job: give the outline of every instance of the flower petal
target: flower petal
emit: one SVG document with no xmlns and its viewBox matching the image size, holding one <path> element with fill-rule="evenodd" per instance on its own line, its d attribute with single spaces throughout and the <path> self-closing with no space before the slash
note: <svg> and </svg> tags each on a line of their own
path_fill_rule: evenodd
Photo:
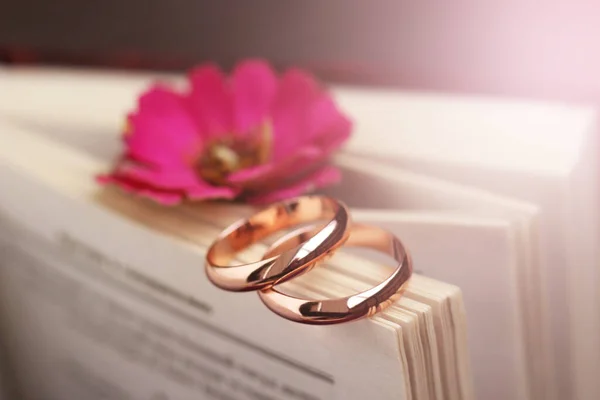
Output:
<svg viewBox="0 0 600 400">
<path fill-rule="evenodd" d="M 236 197 L 239 193 L 240 189 L 222 186 L 214 186 L 203 180 L 192 170 L 188 169 L 174 170 L 154 170 L 133 164 L 123 164 L 118 167 L 113 174 L 114 176 L 147 185 L 160 190 L 167 190 L 180 191 L 184 193 L 186 197 L 196 198 L 224 198 L 231 199 Z"/>
<path fill-rule="evenodd" d="M 191 85 L 191 91 L 188 97 L 189 106 L 192 114 L 204 138 L 210 139 L 214 139 L 233 131 L 233 103 L 230 89 L 227 85 L 225 74 L 214 64 L 206 64 L 191 71 L 189 77 Z"/>
<path fill-rule="evenodd" d="M 274 101 L 272 108 L 272 113 L 274 133 L 273 156 L 273 160 L 280 160 L 290 155 L 296 149 L 306 142 L 307 136 L 306 118 L 310 104 L 319 96 L 320 91 L 318 86 L 314 79 L 309 75 L 297 69 L 292 69 L 283 75 L 279 84 L 278 92 Z"/>
<path fill-rule="evenodd" d="M 324 152 L 329 153 L 337 148 L 345 141 L 349 138 L 351 132 L 352 124 L 348 117 L 341 113 L 330 95 L 323 93 L 318 100 L 311 105 L 307 118 L 307 133 L 312 144 L 320 146 Z"/>
<path fill-rule="evenodd" d="M 182 193 L 157 190 L 141 183 L 112 175 L 101 175 L 96 178 L 98 183 L 105 185 L 114 185 L 129 193 L 130 193 L 151 199 L 163 205 L 174 205 L 179 203 L 182 201 L 183 197 Z"/>
<path fill-rule="evenodd" d="M 250 60 L 239 64 L 233 72 L 232 83 L 234 111 L 234 124 L 236 135 L 244 136 L 253 129 L 259 126 L 269 115 L 271 106 L 275 96 L 277 88 L 277 77 L 267 62 L 256 60 Z"/>
<path fill-rule="evenodd" d="M 144 197 L 150 198 L 161 203 L 170 205 L 179 203 L 185 199 L 199 200 L 220 199 L 233 199 L 239 195 L 240 190 L 227 187 L 218 187 L 212 186 L 206 182 L 198 181 L 194 186 L 178 188 L 165 188 L 158 187 L 150 180 L 141 179 L 137 181 L 134 176 L 112 174 L 98 176 L 97 181 L 102 184 L 113 184 L 128 192 Z M 148 178 L 141 175 L 137 177 Z"/>
<path fill-rule="evenodd" d="M 104 184 L 114 184 L 129 192 L 154 199 L 164 204 L 174 204 L 186 198 L 198 200 L 219 198 L 226 199 L 233 199 L 240 193 L 241 189 L 214 186 L 202 180 L 193 170 L 184 168 L 176 169 L 161 169 L 151 168 L 126 160 L 121 160 L 110 174 L 98 176 L 97 181 Z"/>
<path fill-rule="evenodd" d="M 252 204 L 267 204 L 298 196 L 305 193 L 339 182 L 341 175 L 338 169 L 332 166 L 326 166 L 321 169 L 313 173 L 299 181 L 289 186 L 265 194 L 259 193 L 253 194 L 246 197 L 247 201 Z"/>
<path fill-rule="evenodd" d="M 126 152 L 141 161 L 159 166 L 167 166 L 182 165 L 185 161 L 185 154 L 193 149 L 198 148 L 201 144 L 199 135 L 194 123 L 185 109 L 182 97 L 166 88 L 154 86 L 139 98 L 138 111 L 128 116 L 129 128 L 124 140 L 127 146 Z"/>
<path fill-rule="evenodd" d="M 194 200 L 224 199 L 228 199 L 228 200 L 236 198 L 239 194 L 241 190 L 227 187 L 217 187 L 206 184 L 204 185 L 199 185 L 193 188 L 186 189 L 185 194 L 187 198 Z"/>
<path fill-rule="evenodd" d="M 139 112 L 146 113 L 157 116 L 169 116 L 175 111 L 179 112 L 183 110 L 182 96 L 160 82 L 158 82 L 153 85 L 138 98 L 138 108 Z"/>
<path fill-rule="evenodd" d="M 115 175 L 153 186 L 161 189 L 174 190 L 179 190 L 197 186 L 200 180 L 198 176 L 193 170 L 184 168 L 167 170 L 161 169 L 149 169 L 145 167 L 131 163 L 123 163 L 117 167 L 113 175 Z"/>
<path fill-rule="evenodd" d="M 272 185 L 292 175 L 296 175 L 309 168 L 317 161 L 323 158 L 323 153 L 320 148 L 307 146 L 299 150 L 289 157 L 285 159 L 241 170 L 232 174 L 228 178 L 228 183 L 246 188 L 258 187 L 262 185 Z"/>
</svg>

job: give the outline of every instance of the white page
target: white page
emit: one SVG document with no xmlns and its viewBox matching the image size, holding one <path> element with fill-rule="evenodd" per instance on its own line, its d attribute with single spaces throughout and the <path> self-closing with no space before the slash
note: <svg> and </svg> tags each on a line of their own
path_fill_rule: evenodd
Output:
<svg viewBox="0 0 600 400">
<path fill-rule="evenodd" d="M 539 287 L 539 266 L 535 259 L 538 249 L 536 224 L 537 208 L 528 203 L 499 196 L 481 190 L 468 188 L 386 166 L 380 163 L 349 155 L 338 155 L 335 162 L 343 168 L 344 179 L 340 185 L 327 189 L 325 193 L 347 200 L 350 206 L 385 209 L 397 209 L 421 211 L 426 210 L 436 210 L 455 211 L 479 217 L 493 217 L 505 219 L 515 224 L 517 238 L 514 243 L 518 265 L 515 269 L 518 273 L 512 283 L 521 296 L 520 303 L 524 313 L 521 317 L 526 324 L 524 332 L 527 342 L 530 377 L 534 391 L 547 390 L 550 394 L 552 389 L 550 385 L 544 386 L 543 378 L 552 358 L 548 344 L 548 333 L 543 327 L 549 326 L 545 308 L 541 308 L 542 293 Z M 477 280 L 472 280 L 471 285 L 477 285 Z M 467 294 L 469 288 L 461 286 Z M 410 190 L 404 189 L 408 185 Z"/>
<path fill-rule="evenodd" d="M 386 333 L 367 324 L 353 326 L 352 332 L 345 332 L 343 327 L 320 338 L 308 333 L 303 345 L 311 344 L 327 356 L 344 362 L 332 376 L 325 375 L 312 364 L 302 364 L 292 357 L 275 343 L 263 343 L 236 329 L 237 322 L 230 321 L 226 327 L 220 328 L 183 303 L 159 297 L 157 290 L 120 290 L 119 286 L 107 282 L 102 274 L 86 276 L 92 267 L 83 259 L 62 260 L 46 250 L 47 246 L 28 238 L 26 245 L 35 245 L 36 251 L 29 254 L 42 259 L 34 262 L 15 252 L 10 253 L 4 268 L 0 270 L 3 293 L 15 303 L 11 309 L 12 326 L 19 335 L 12 348 L 19 356 L 14 366 L 30 384 L 25 386 L 25 392 L 33 398 L 69 398 L 75 393 L 82 394 L 76 398 L 102 398 L 95 390 L 128 393 L 127 398 L 148 399 L 162 392 L 170 398 L 209 398 L 207 391 L 218 391 L 240 399 L 251 398 L 240 394 L 252 390 L 275 398 L 295 398 L 289 394 L 290 388 L 308 398 L 348 398 L 350 389 L 359 390 L 337 374 L 352 375 L 359 367 L 354 361 L 335 356 L 340 351 L 331 340 L 335 339 L 347 346 L 357 346 L 355 335 L 364 335 L 379 344 L 364 356 L 359 347 L 354 354 L 364 362 L 378 364 L 391 374 L 398 374 L 397 379 L 364 389 L 377 393 L 378 398 L 391 399 L 401 398 L 402 374 L 394 357 L 383 357 L 398 351 Z M 289 340 L 295 341 L 296 325 L 291 331 L 279 330 Z M 262 321 L 262 327 L 277 328 Z M 31 293 L 25 292 L 26 288 L 37 289 Z M 22 246 L 24 236 L 17 236 Z M 360 371 L 362 376 L 369 376 L 368 372 Z M 225 329 L 224 334 L 213 329 Z M 38 336 L 44 331 L 43 341 Z"/>
<path fill-rule="evenodd" d="M 416 272 L 474 290 L 469 290 L 467 309 L 472 321 L 469 325 L 470 350 L 476 366 L 474 373 L 480 395 L 490 399 L 522 398 L 518 390 L 524 390 L 526 374 L 523 372 L 522 331 L 515 316 L 519 314 L 517 299 L 511 298 L 515 293 L 508 291 L 514 284 L 515 265 L 512 256 L 515 239 L 513 226 L 504 220 L 475 218 L 444 213 L 406 212 L 352 209 L 352 216 L 355 221 L 379 225 L 399 236 L 412 253 Z M 152 220 L 160 225 L 177 227 L 176 231 L 197 245 L 208 246 L 225 225 L 213 215 L 225 216 L 227 212 L 227 205 L 211 206 L 206 210 L 186 208 L 179 218 L 174 217 L 174 213 L 148 204 L 147 211 L 140 203 L 134 203 L 122 210 L 128 214 L 133 207 L 143 216 L 153 215 Z M 233 221 L 246 215 L 250 211 L 235 207 L 233 218 L 224 218 Z M 209 231 L 198 233 L 196 228 L 207 221 L 212 222 Z M 105 204 L 112 204 L 118 209 L 123 209 L 107 196 Z M 259 258 L 263 248 L 259 247 L 250 259 Z M 338 254 L 339 262 L 347 265 L 351 262 Z M 370 271 L 375 277 L 381 277 L 379 269 Z M 383 268 L 383 281 L 390 268 Z M 123 197 L 121 203 L 126 202 L 127 198 Z"/>
<path fill-rule="evenodd" d="M 557 375 L 546 377 L 547 382 L 558 381 L 558 398 L 573 397 L 569 389 L 575 389 L 579 399 L 596 399 L 600 394 L 600 383 L 595 373 L 600 367 L 600 342 L 597 333 L 600 329 L 600 296 L 598 292 L 600 261 L 598 250 L 600 219 L 597 209 L 599 202 L 599 144 L 596 107 L 507 99 L 453 97 L 430 94 L 410 94 L 402 92 L 340 88 L 337 92 L 342 106 L 351 112 L 357 122 L 355 134 L 348 146 L 349 151 L 384 160 L 389 164 L 475 186 L 538 204 L 541 211 L 541 258 L 544 284 L 547 289 L 548 306 L 554 311 L 551 329 L 556 353 Z"/>
<path fill-rule="evenodd" d="M 426 160 L 493 170 L 497 169 L 550 175 L 570 170 L 577 161 L 594 119 L 595 109 L 591 107 L 520 99 L 451 95 L 349 87 L 336 87 L 334 91 L 341 107 L 354 116 L 355 132 L 347 147 L 349 151 L 394 159 L 407 159 Z"/>
<path fill-rule="evenodd" d="M 515 286 L 518 265 L 514 261 L 515 229 L 507 220 L 464 216 L 445 212 L 372 210 L 352 208 L 352 214 L 354 221 L 381 226 L 397 235 L 413 255 L 415 273 L 431 277 L 464 288 L 463 292 L 469 320 L 469 352 L 472 357 L 474 379 L 476 383 L 478 398 L 496 399 L 521 398 L 517 388 L 525 386 L 525 373 L 516 367 L 524 362 L 518 356 L 523 353 L 520 323 L 515 316 L 520 314 L 520 303 L 511 289 Z M 373 277 L 384 279 L 390 272 L 389 268 L 378 268 L 360 274 L 371 273 Z M 410 184 L 395 183 L 398 190 L 406 192 L 410 191 Z M 342 265 L 351 264 L 339 253 L 336 259 Z M 239 210 L 239 218 L 248 210 Z M 356 186 L 348 181 L 347 186 Z M 364 268 L 375 267 L 366 264 Z"/>
<path fill-rule="evenodd" d="M 353 214 L 357 221 L 375 224 L 394 232 L 411 252 L 416 273 L 461 287 L 467 312 L 469 345 L 476 398 L 497 399 L 527 398 L 527 394 L 518 391 L 526 386 L 526 375 L 524 371 L 522 327 L 519 319 L 521 305 L 515 292 L 516 265 L 514 252 L 515 234 L 514 228 L 508 222 L 500 220 L 471 218 L 439 214 L 429 214 L 392 213 L 356 210 Z"/>
<path fill-rule="evenodd" d="M 498 354 L 489 351 L 495 347 L 489 347 L 484 354 L 484 358 L 477 362 L 482 371 L 489 371 L 479 381 L 479 390 L 482 396 L 492 400 L 497 393 L 506 393 L 497 388 L 514 390 L 510 398 L 523 398 L 523 380 L 526 374 L 523 370 L 523 349 L 519 334 L 521 330 L 515 307 L 515 288 L 510 285 L 511 262 L 514 255 L 510 248 L 512 239 L 510 226 L 502 221 L 494 221 L 487 225 L 483 222 L 479 224 L 466 221 L 466 229 L 472 229 L 472 237 L 478 240 L 475 249 L 481 253 L 465 252 L 463 248 L 444 247 L 448 241 L 444 235 L 450 235 L 460 239 L 460 235 L 452 235 L 452 229 L 447 226 L 437 240 L 437 248 L 446 252 L 453 251 L 455 253 L 440 253 L 440 262 L 463 257 L 466 263 L 472 257 L 486 260 L 491 252 L 499 255 L 493 259 L 503 266 L 494 269 L 504 274 L 493 284 L 495 289 L 502 291 L 502 301 L 507 306 L 494 316 L 503 322 L 502 327 L 504 334 L 502 343 L 496 343 L 496 336 L 492 337 L 493 346 L 508 346 L 502 356 L 502 361 L 496 360 Z M 90 178 L 99 169 L 104 165 L 85 154 L 63 148 L 41 137 L 37 138 L 26 131 L 14 128 L 10 135 L 11 148 L 1 153 L 4 159 L 47 182 L 53 182 L 83 201 L 88 201 L 98 189 Z M 14 211 L 26 215 L 37 230 L 47 230 L 47 226 L 39 226 L 37 221 L 51 218 L 47 212 L 47 208 L 64 207 L 59 200 L 49 205 L 49 199 L 45 198 L 46 205 L 37 205 L 37 212 L 35 203 L 25 204 L 21 199 L 40 197 L 25 193 L 14 193 L 25 190 L 22 182 L 15 191 L 3 197 L 4 204 L 10 204 Z M 95 238 L 92 242 L 104 245 L 99 232 L 94 231 L 89 222 L 84 227 L 80 221 L 77 236 L 91 235 Z M 133 254 L 121 243 L 113 243 L 110 250 L 104 250 L 109 254 L 118 254 L 122 257 L 139 258 L 140 254 Z M 185 284 L 158 269 L 151 272 L 162 281 L 178 285 Z M 30 155 L 35 155 L 36 163 L 32 163 L 22 157 L 19 149 L 28 149 Z M 505 366 L 503 374 L 488 368 L 498 361 Z M 481 343 L 481 332 L 491 334 L 486 326 L 479 324 L 485 331 L 476 331 L 475 343 Z M 198 282 L 186 280 L 185 285 L 193 293 Z M 423 254 L 431 252 L 426 240 L 420 249 Z M 432 262 L 436 261 L 429 255 L 421 255 Z M 64 221 L 60 224 L 75 223 L 75 222 Z M 11 179 L 8 171 L 5 179 Z M 436 224 L 424 224 L 431 228 Z M 136 234 L 129 240 L 137 240 Z M 495 232 L 490 236 L 484 232 Z M 10 201 L 10 195 L 16 196 Z M 137 246 L 148 246 L 140 243 Z M 473 323 L 477 325 L 477 317 Z M 481 344 L 478 348 L 485 349 Z M 478 291 L 483 286 L 478 285 Z"/>
<path fill-rule="evenodd" d="M 17 368 L 40 383 L 30 390 L 54 390 L 58 398 L 64 398 L 70 387 L 61 385 L 66 369 L 56 367 L 61 359 L 75 361 L 85 375 L 99 374 L 98 379 L 115 380 L 126 386 L 123 390 L 152 390 L 154 386 L 136 384 L 142 381 L 161 383 L 169 381 L 166 376 L 149 374 L 147 370 L 135 368 L 120 355 L 89 343 L 96 330 L 88 329 L 82 333 L 66 324 L 64 293 L 76 290 L 86 293 L 82 301 L 93 301 L 89 313 L 93 316 L 96 308 L 105 309 L 108 298 L 126 308 L 136 322 L 168 324 L 180 334 L 195 338 L 216 352 L 234 358 L 234 365 L 251 365 L 276 383 L 278 388 L 290 386 L 318 399 L 342 399 L 372 396 L 383 399 L 401 399 L 403 391 L 402 370 L 397 358 L 388 356 L 398 352 L 395 333 L 384 331 L 367 322 L 319 328 L 291 323 L 274 315 L 264 307 L 254 293 L 242 294 L 230 293 L 217 289 L 208 282 L 201 267 L 203 252 L 127 221 L 90 201 L 67 191 L 62 193 L 49 183 L 44 184 L 4 164 L 0 169 L 0 182 L 13 186 L 16 190 L 0 193 L 2 208 L 23 226 L 39 235 L 39 240 L 31 235 L 19 236 L 16 229 L 2 228 L 6 236 L 17 238 L 16 243 L 30 253 L 42 257 L 38 262 L 20 261 L 18 251 L 8 259 L 15 262 L 2 269 L 2 291 L 14 301 L 11 316 L 16 332 L 24 332 L 14 349 L 21 356 Z M 119 319 L 121 313 L 102 315 L 108 326 L 126 324 L 129 318 Z M 28 292 L 26 282 L 31 273 L 39 278 L 40 291 Z M 192 398 L 192 393 L 173 386 L 166 387 L 175 398 Z M 395 379 L 383 379 L 379 370 L 365 369 L 363 365 L 377 365 Z M 159 300 L 139 300 L 138 291 L 145 291 Z M 145 278 L 141 282 L 123 274 L 123 268 Z M 131 392 L 133 398 L 147 399 L 153 393 Z M 87 314 L 84 302 L 75 316 Z M 62 261 L 51 252 L 58 251 L 68 258 Z M 117 353 L 129 354 L 110 342 Z M 56 308 L 52 301 L 57 295 L 60 302 Z M 364 386 L 365 379 L 377 384 Z M 147 282 L 159 283 L 160 290 Z M 146 352 L 148 347 L 139 345 Z"/>
<path fill-rule="evenodd" d="M 411 168 L 416 171 L 493 191 L 540 204 L 540 218 L 542 279 L 546 288 L 549 308 L 553 309 L 552 329 L 561 391 L 561 397 L 567 397 L 570 388 L 579 392 L 578 398 L 595 400 L 600 392 L 599 382 L 595 373 L 600 367 L 600 344 L 597 333 L 600 329 L 599 294 L 597 289 L 600 282 L 598 248 L 598 210 L 599 198 L 596 185 L 600 168 L 586 166 L 597 161 L 591 157 L 586 157 L 569 172 L 555 176 L 535 176 L 498 170 L 480 170 L 475 173 L 472 167 L 409 160 L 393 164 Z M 595 152 L 598 147 L 595 142 L 586 146 L 586 152 Z"/>
</svg>

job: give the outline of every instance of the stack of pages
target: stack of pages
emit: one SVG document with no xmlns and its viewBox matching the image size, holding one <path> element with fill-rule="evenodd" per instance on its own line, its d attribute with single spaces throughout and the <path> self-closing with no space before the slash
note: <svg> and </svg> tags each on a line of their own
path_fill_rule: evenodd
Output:
<svg viewBox="0 0 600 400">
<path fill-rule="evenodd" d="M 255 294 L 230 294 L 210 286 L 203 272 L 203 252 L 222 228 L 253 211 L 247 207 L 209 203 L 166 208 L 97 186 L 92 177 L 108 168 L 120 149 L 119 134 L 125 112 L 134 106 L 136 95 L 157 76 L 65 70 L 0 69 L 0 184 L 1 235 L 0 296 L 8 359 L 15 372 L 23 398 L 52 397 L 102 398 L 313 399 L 555 399 L 597 399 L 599 305 L 595 288 L 598 284 L 598 179 L 595 112 L 589 108 L 527 102 L 467 99 L 339 87 L 332 89 L 341 106 L 355 121 L 357 130 L 344 152 L 334 159 L 344 174 L 342 183 L 323 192 L 350 204 L 354 220 L 383 226 L 400 237 L 413 256 L 415 271 L 405 294 L 394 306 L 370 319 L 332 327 L 303 326 L 281 319 L 264 308 Z M 349 294 L 377 283 L 391 272 L 391 267 L 345 251 L 286 288 L 292 294 L 320 298 Z M 240 255 L 240 261 L 260 259 L 266 247 L 263 243 Z"/>
</svg>

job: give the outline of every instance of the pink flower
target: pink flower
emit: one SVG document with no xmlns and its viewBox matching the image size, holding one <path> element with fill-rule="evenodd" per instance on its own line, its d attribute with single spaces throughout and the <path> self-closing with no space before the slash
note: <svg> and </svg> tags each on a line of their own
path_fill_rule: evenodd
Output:
<svg viewBox="0 0 600 400">
<path fill-rule="evenodd" d="M 266 203 L 292 197 L 339 181 L 339 170 L 326 164 L 328 157 L 350 136 L 351 124 L 348 118 L 339 110 L 331 97 L 319 87 L 311 76 L 297 69 L 291 69 L 278 78 L 267 62 L 251 60 L 238 64 L 229 78 L 219 68 L 211 64 L 200 66 L 189 73 L 189 89 L 182 94 L 169 87 L 157 84 L 140 96 L 137 110 L 128 115 L 124 139 L 125 149 L 121 159 L 110 173 L 97 177 L 100 183 L 117 185 L 123 189 L 165 204 L 177 204 L 184 200 L 227 199 L 239 199 L 253 203 Z"/>
</svg>

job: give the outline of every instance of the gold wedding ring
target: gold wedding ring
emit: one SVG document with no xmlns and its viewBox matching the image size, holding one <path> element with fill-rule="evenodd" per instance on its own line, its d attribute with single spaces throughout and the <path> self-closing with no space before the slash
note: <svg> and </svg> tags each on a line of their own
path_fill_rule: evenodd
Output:
<svg viewBox="0 0 600 400">
<path fill-rule="evenodd" d="M 209 280 L 220 288 L 231 291 L 250 291 L 265 288 L 289 280 L 306 270 L 338 248 L 345 242 L 349 235 L 350 217 L 346 206 L 341 202 L 325 196 L 305 196 L 276 204 L 263 210 L 247 219 L 239 220 L 222 232 L 208 250 L 206 258 L 206 270 Z M 229 267 L 228 263 L 241 251 L 276 232 L 302 224 L 316 222 L 325 220 L 325 225 L 305 242 L 287 250 L 281 254 L 248 264 Z"/>
<path fill-rule="evenodd" d="M 236 222 L 222 232 L 208 250 L 206 258 L 206 272 L 210 281 L 220 288 L 230 291 L 257 291 L 262 302 L 272 311 L 289 320 L 301 323 L 317 325 L 333 324 L 351 321 L 369 316 L 382 310 L 397 299 L 412 273 L 412 261 L 408 252 L 398 238 L 382 228 L 361 224 L 352 224 L 348 209 L 343 203 L 325 196 L 304 196 L 271 206 L 248 218 Z M 377 286 L 354 295 L 336 299 L 314 300 L 298 298 L 279 291 L 275 286 L 309 271 L 343 245 L 366 247 L 380 251 L 394 258 L 398 264 L 393 273 Z M 299 227 L 276 241 L 267 251 L 262 259 L 249 264 L 228 266 L 239 252 L 273 234 L 293 227 Z"/>
<path fill-rule="evenodd" d="M 287 319 L 297 322 L 308 324 L 321 325 L 341 323 L 367 317 L 381 311 L 395 301 L 402 292 L 404 285 L 412 274 L 412 260 L 401 242 L 393 235 L 385 230 L 374 226 L 354 224 L 345 246 L 360 247 L 365 247 L 379 251 L 394 258 L 398 263 L 397 267 L 388 278 L 375 287 L 353 295 L 337 299 L 317 300 L 304 299 L 285 294 L 272 287 L 259 291 L 259 295 L 264 304 L 275 313 Z M 264 257 L 270 257 L 310 238 L 314 233 L 314 229 L 304 228 L 295 231 L 283 237 L 270 247 Z"/>
</svg>

